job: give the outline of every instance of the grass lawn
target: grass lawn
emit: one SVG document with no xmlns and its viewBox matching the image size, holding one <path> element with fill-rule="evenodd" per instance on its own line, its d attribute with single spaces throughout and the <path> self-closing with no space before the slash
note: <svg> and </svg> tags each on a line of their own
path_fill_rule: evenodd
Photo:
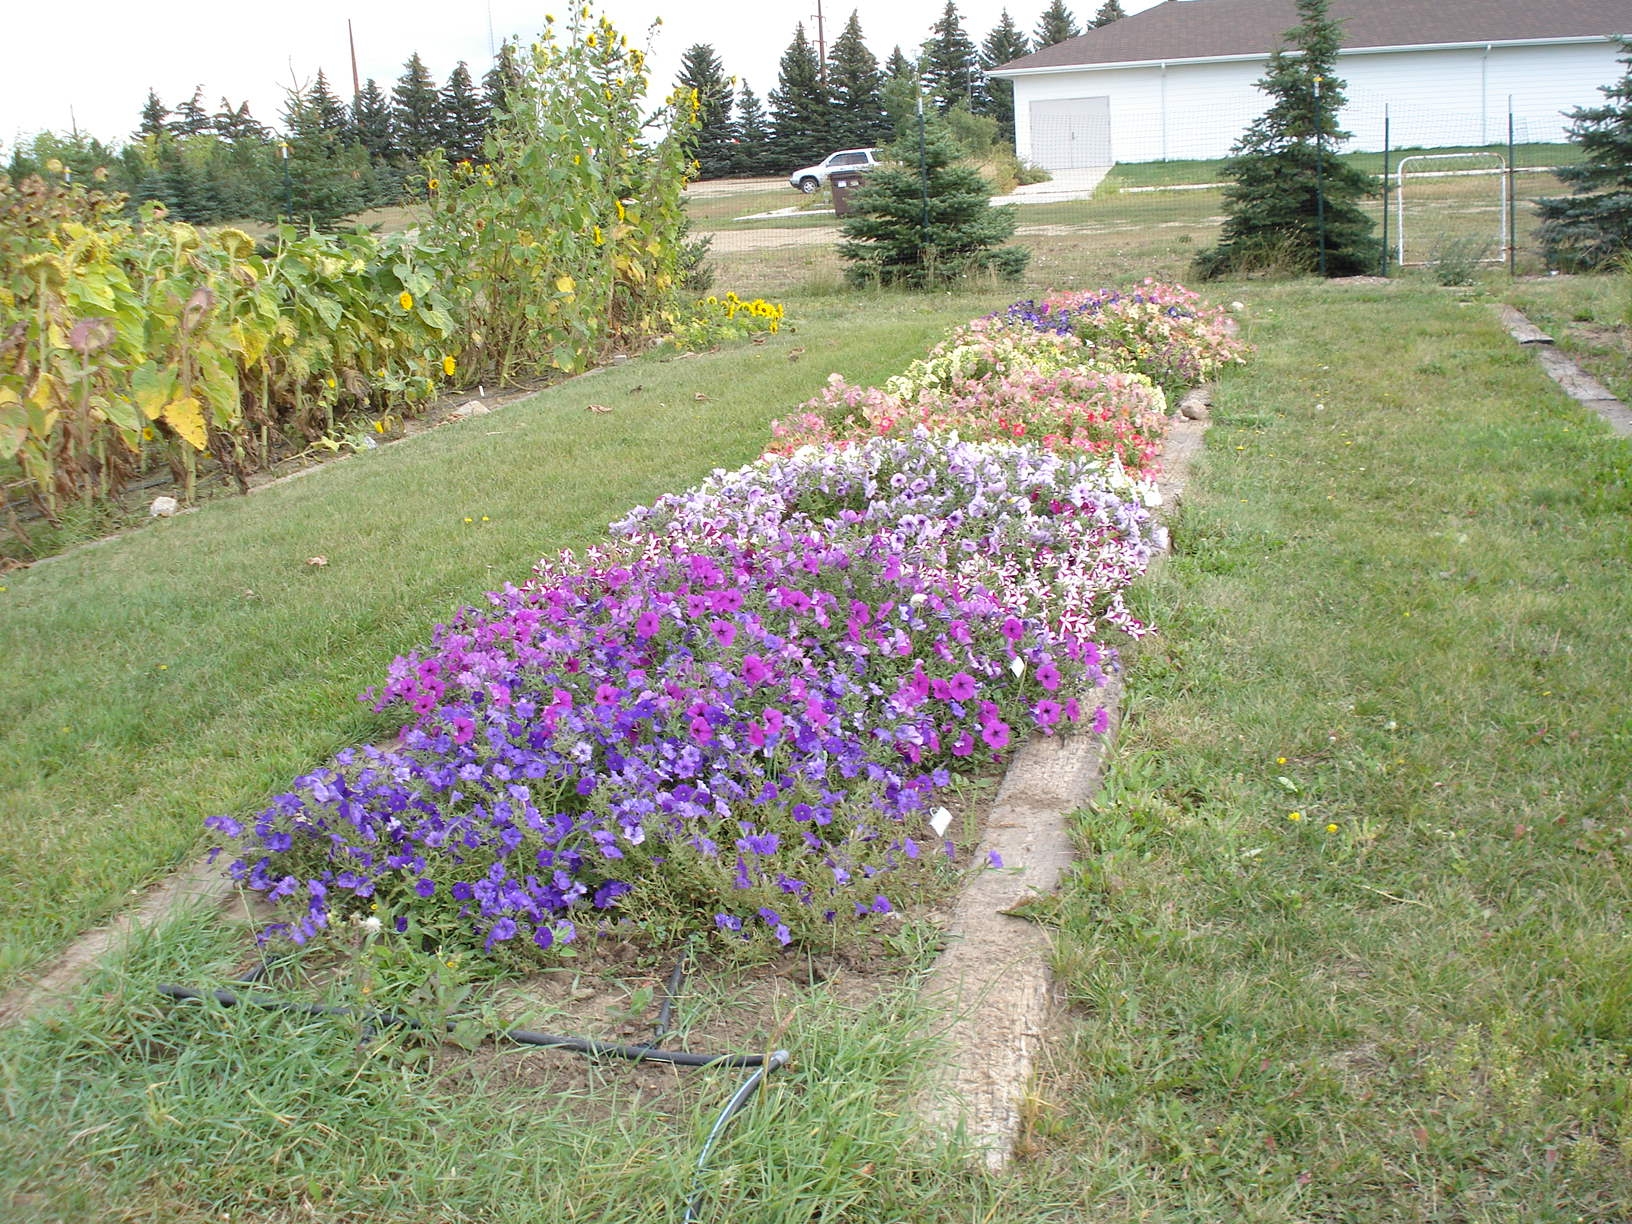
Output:
<svg viewBox="0 0 1632 1224">
<path fill-rule="evenodd" d="M 581 1093 L 542 1092 L 523 1054 L 420 1050 L 324 1017 L 158 1005 L 156 982 L 219 980 L 238 951 L 230 932 L 180 920 L 97 977 L 77 1011 L 0 1033 L 0 1216 L 25 1220 L 674 1220 L 695 1188 L 707 1221 L 978 1221 L 1623 1221 L 1632 1215 L 1632 942 L 1628 941 L 1632 744 L 1623 683 L 1632 670 L 1632 450 L 1563 396 L 1499 328 L 1485 300 L 1413 284 L 1367 287 L 1300 284 L 1215 286 L 1243 303 L 1258 357 L 1224 382 L 1203 459 L 1173 523 L 1175 554 L 1136 594 L 1162 632 L 1127 652 L 1127 718 L 1103 794 L 1076 818 L 1080 858 L 1056 901 L 1038 908 L 1056 930 L 1062 1007 L 1029 1101 L 1023 1159 L 996 1176 L 913 1129 L 910 1104 L 932 1022 L 903 990 L 861 1004 L 828 985 L 812 988 L 748 1044 L 786 1046 L 795 1057 L 729 1131 L 699 1184 L 691 1173 L 714 1116 L 740 1080 L 710 1073 L 655 1103 L 619 1068 L 596 1066 Z M 348 699 L 428 622 L 554 547 L 586 541 L 625 506 L 756 452 L 767 420 L 810 392 L 831 367 L 872 382 L 921 351 L 942 327 L 994 304 L 985 299 L 813 299 L 792 305 L 798 336 L 667 365 L 639 362 L 277 489 L 10 577 L 0 627 L 9 656 L 52 660 L 53 668 L 6 679 L 5 708 L 26 711 L 3 762 L 7 794 L 34 777 L 4 865 L 13 971 L 194 845 L 203 813 L 243 809 L 337 744 L 383 731 Z M 730 979 L 696 985 L 700 1009 L 727 1005 Z"/>
<path fill-rule="evenodd" d="M 344 746 L 394 731 L 354 697 L 381 678 L 391 657 L 427 639 L 432 625 L 503 582 L 524 580 L 539 556 L 597 540 L 610 520 L 664 492 L 686 487 L 717 465 L 736 466 L 762 452 L 771 419 L 815 394 L 831 370 L 874 381 L 897 371 L 950 326 L 1000 304 L 1002 298 L 829 299 L 797 312 L 794 327 L 765 343 L 667 361 L 650 357 L 557 386 L 522 403 L 342 462 L 251 496 L 209 503 L 201 510 L 0 579 L 0 655 L 35 662 L 0 674 L 0 705 L 10 716 L 0 751 L 0 783 L 11 833 L 0 848 L 0 983 L 127 901 L 129 893 L 197 851 L 204 816 L 259 809 L 271 793 Z"/>
</svg>

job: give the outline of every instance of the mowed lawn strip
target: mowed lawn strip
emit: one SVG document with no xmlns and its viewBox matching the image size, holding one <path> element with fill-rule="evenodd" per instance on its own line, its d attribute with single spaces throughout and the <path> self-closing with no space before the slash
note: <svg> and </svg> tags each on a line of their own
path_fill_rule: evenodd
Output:
<svg viewBox="0 0 1632 1224">
<path fill-rule="evenodd" d="M 1625 694 L 1632 669 L 1632 449 L 1560 392 L 1498 326 L 1488 304 L 1430 290 L 1244 286 L 1258 358 L 1225 382 L 1201 468 L 1173 525 L 1174 556 L 1142 589 L 1162 632 L 1130 654 L 1126 719 L 1104 795 L 1077 820 L 1082 857 L 1055 911 L 1068 1021 L 1034 1110 L 1028 1183 L 1054 1208 L 1088 1210 L 1096 1220 L 1625 1220 L 1632 1211 L 1632 943 L 1627 926 L 1632 829 L 1632 722 Z"/>
<path fill-rule="evenodd" d="M 344 745 L 388 735 L 395 729 L 357 700 L 395 655 L 427 639 L 432 626 L 503 583 L 525 581 L 539 556 L 592 543 L 629 507 L 687 487 L 716 466 L 733 467 L 760 454 L 769 437 L 768 422 L 813 395 L 831 370 L 864 384 L 896 373 L 951 326 L 1003 304 L 1004 297 L 825 300 L 770 340 L 664 361 L 653 356 L 564 383 L 522 402 L 344 462 L 246 498 L 226 501 L 4 578 L 0 601 L 0 708 L 7 712 L 0 748 L 0 793 L 6 836 L 0 844 L 0 983 L 35 963 L 202 845 L 201 820 L 214 813 L 247 813 Z"/>
</svg>

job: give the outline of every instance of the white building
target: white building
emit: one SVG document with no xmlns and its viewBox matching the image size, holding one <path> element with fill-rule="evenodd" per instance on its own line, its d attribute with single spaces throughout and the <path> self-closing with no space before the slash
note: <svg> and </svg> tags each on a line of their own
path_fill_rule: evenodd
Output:
<svg viewBox="0 0 1632 1224">
<path fill-rule="evenodd" d="M 1613 37 L 1632 33 L 1632 0 L 1330 0 L 1329 13 L 1344 29 L 1337 67 L 1348 101 L 1340 119 L 1351 149 L 1382 149 L 1386 115 L 1391 148 L 1506 143 L 1510 113 L 1519 143 L 1563 141 L 1570 108 L 1603 104 L 1601 89 L 1624 74 Z M 1167 0 L 1162 4 L 1002 66 L 989 74 L 1013 81 L 1018 153 L 1049 171 L 1143 161 L 1224 157 L 1245 127 L 1267 108 L 1269 100 L 1257 87 L 1272 52 L 1298 23 L 1294 0 Z"/>
</svg>

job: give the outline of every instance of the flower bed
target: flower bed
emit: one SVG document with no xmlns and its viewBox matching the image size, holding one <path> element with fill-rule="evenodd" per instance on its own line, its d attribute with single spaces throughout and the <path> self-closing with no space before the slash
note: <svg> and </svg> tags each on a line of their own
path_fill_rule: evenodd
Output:
<svg viewBox="0 0 1632 1224">
<path fill-rule="evenodd" d="M 900 435 L 797 448 L 630 512 L 603 546 L 540 563 L 532 579 L 439 627 L 426 648 L 395 661 L 373 701 L 405 719 L 399 748 L 352 751 L 305 777 L 248 825 L 223 816 L 207 822 L 238 847 L 233 876 L 291 911 L 277 931 L 303 943 L 340 915 L 373 909 L 451 942 L 560 955 L 583 925 L 631 920 L 681 931 L 706 924 L 733 937 L 817 943 L 914 898 L 945 876 L 955 848 L 932 813 L 934 793 L 971 764 L 999 762 L 1021 737 L 1106 726 L 1095 695 L 1114 659 L 1108 632 L 1144 633 L 1122 596 L 1153 554 L 1155 487 L 1122 462 L 1123 448 L 1148 465 L 1147 449 L 1077 446 L 1064 426 L 1051 433 L 1059 446 L 959 438 L 936 416 Z M 1057 389 L 1048 412 L 1089 414 L 1073 396 L 1102 386 L 1074 367 L 1026 370 L 1003 360 L 1001 386 Z M 1161 398 L 1144 379 L 1119 385 Z"/>
</svg>

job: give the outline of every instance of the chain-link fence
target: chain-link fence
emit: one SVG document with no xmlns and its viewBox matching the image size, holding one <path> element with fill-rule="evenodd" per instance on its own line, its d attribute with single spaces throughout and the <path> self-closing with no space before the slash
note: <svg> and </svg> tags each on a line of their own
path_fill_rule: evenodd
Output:
<svg viewBox="0 0 1632 1224">
<path fill-rule="evenodd" d="M 1533 200 L 1566 192 L 1553 170 L 1580 157 L 1577 147 L 1562 142 L 1563 117 L 1517 113 L 1482 115 L 1351 107 L 1343 112 L 1344 139 L 1333 136 L 1333 149 L 1376 178 L 1379 193 L 1365 203 L 1387 252 L 1378 272 L 1452 274 L 1487 267 L 1531 274 L 1543 270 Z M 1189 138 L 1170 115 L 1117 116 L 1114 146 L 1096 138 L 1087 160 L 1107 161 L 1125 147 L 1138 153 L 1167 148 L 1167 157 L 1058 170 L 1053 179 L 996 198 L 1018 204 L 1016 241 L 1033 252 L 1025 279 L 1028 287 L 1084 287 L 1137 276 L 1188 278 L 1193 257 L 1214 243 L 1225 215 L 1223 159 L 1186 156 Z M 718 289 L 771 294 L 840 284 L 844 266 L 835 249 L 841 225 L 826 194 L 806 198 L 783 180 L 696 183 L 688 194 L 694 235 L 708 235 Z M 1257 116 L 1240 116 L 1241 128 Z"/>
</svg>

